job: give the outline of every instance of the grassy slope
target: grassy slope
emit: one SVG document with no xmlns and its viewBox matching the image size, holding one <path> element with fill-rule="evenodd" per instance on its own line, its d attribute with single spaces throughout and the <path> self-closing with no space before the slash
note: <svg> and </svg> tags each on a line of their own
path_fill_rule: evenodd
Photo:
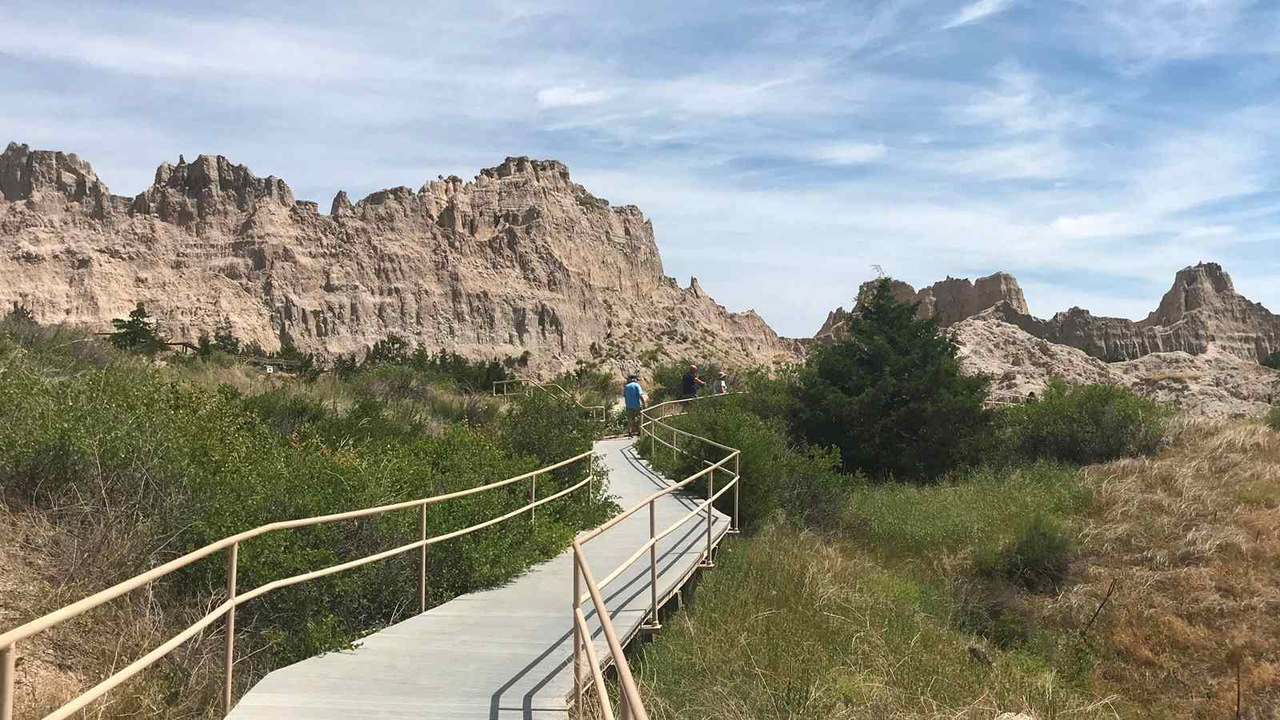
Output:
<svg viewBox="0 0 1280 720">
<path fill-rule="evenodd" d="M 826 538 L 775 523 L 757 535 L 724 545 L 718 568 L 704 578 L 695 603 L 639 654 L 645 695 L 654 718 L 991 718 L 999 711 L 1028 712 L 1039 718 L 1166 717 L 1233 718 L 1236 660 L 1242 669 L 1242 717 L 1270 718 L 1280 704 L 1280 433 L 1241 421 L 1178 420 L 1169 446 L 1153 458 L 1123 460 L 1076 470 L 1046 467 L 1004 476 L 988 473 L 956 486 L 864 488 L 841 529 Z M 1062 593 L 995 598 L 1027 634 L 1002 649 L 974 633 L 974 559 L 1008 540 L 1010 528 L 1037 511 L 1064 522 L 1077 541 L 1070 584 Z M 1080 637 L 1114 578 L 1118 587 L 1086 636 Z"/>
<path fill-rule="evenodd" d="M 724 546 L 718 568 L 707 576 L 690 611 L 675 618 L 653 644 L 644 649 L 640 672 L 654 718 L 799 718 L 992 717 L 996 710 L 1027 710 L 1049 718 L 1064 707 L 1076 708 L 1080 717 L 1110 717 L 1110 704 L 1088 688 L 1089 658 L 1077 642 L 1041 628 L 1011 650 L 996 651 L 966 630 L 970 621 L 956 598 L 966 593 L 966 572 L 974 553 L 1000 546 L 1021 518 L 1037 512 L 1066 517 L 1084 506 L 1088 496 L 1071 471 L 1045 464 L 1003 477 L 986 473 L 963 484 L 924 488 L 884 487 L 862 489 L 839 536 L 823 537 L 774 522 L 755 536 Z M 983 653 L 994 664 L 973 657 Z"/>
</svg>

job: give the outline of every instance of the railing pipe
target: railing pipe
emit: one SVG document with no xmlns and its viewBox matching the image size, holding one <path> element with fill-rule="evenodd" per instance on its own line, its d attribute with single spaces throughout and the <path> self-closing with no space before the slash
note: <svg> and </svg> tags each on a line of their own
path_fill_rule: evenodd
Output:
<svg viewBox="0 0 1280 720">
<path fill-rule="evenodd" d="M 0 720 L 13 720 L 13 714 L 16 671 L 16 644 L 12 644 L 0 649 Z"/>
<path fill-rule="evenodd" d="M 593 644 L 589 641 L 582 646 L 586 653 L 587 659 L 593 669 L 592 673 L 604 720 L 615 720 L 604 681 L 603 674 L 599 669 L 599 662 Z M 585 635 L 589 638 L 588 626 L 585 617 L 580 608 L 575 610 L 574 624 L 575 632 L 578 636 Z M 580 686 L 577 692 L 577 703 L 575 707 L 579 717 L 583 717 L 582 698 Z"/>
<path fill-rule="evenodd" d="M 712 539 L 713 507 L 715 497 L 714 488 L 714 478 L 715 474 L 714 467 L 712 472 L 708 473 L 707 478 L 707 495 L 708 499 L 706 509 L 706 559 L 705 563 L 706 567 L 714 567 L 712 552 Z"/>
<path fill-rule="evenodd" d="M 222 702 L 224 714 L 229 714 L 232 708 L 233 698 L 233 675 L 235 640 L 235 619 L 237 587 L 238 553 L 239 543 L 235 543 L 228 549 L 227 564 L 227 590 L 228 600 L 231 604 L 225 620 L 224 675 L 223 681 Z"/>
<path fill-rule="evenodd" d="M 420 509 L 420 540 L 422 544 L 419 554 L 420 575 L 419 580 L 419 612 L 423 613 L 426 609 L 427 552 L 428 551 L 427 538 L 427 505 L 423 504 Z"/>
<path fill-rule="evenodd" d="M 739 501 L 740 471 L 740 451 L 735 451 L 734 456 L 734 485 L 733 508 L 733 526 L 732 528 L 735 533 L 740 532 Z"/>
<path fill-rule="evenodd" d="M 656 500 L 649 500 L 649 528 L 650 546 L 649 550 L 650 560 L 651 602 L 652 625 L 656 628 L 660 626 L 659 617 L 657 581 L 656 550 L 657 545 L 656 538 Z"/>
<path fill-rule="evenodd" d="M 581 574 L 579 556 L 575 553 L 573 557 L 573 592 L 574 646 L 573 660 L 574 678 L 575 709 L 581 716 L 582 710 L 583 691 L 582 684 L 582 653 L 586 623 L 581 610 Z M 598 664 L 592 656 L 595 652 L 591 651 L 588 656 L 593 668 L 597 668 Z M 607 694 L 601 698 L 602 703 L 607 703 Z M 590 643 L 590 636 L 587 632 L 585 641 Z M 582 617 L 582 623 L 577 622 Z"/>
<path fill-rule="evenodd" d="M 635 681 L 625 657 L 624 651 L 613 627 L 607 606 L 601 595 L 589 566 L 586 562 L 581 545 L 575 540 L 573 544 L 574 553 L 578 556 L 581 571 L 597 613 L 601 620 L 601 625 L 618 673 L 623 699 L 629 705 L 635 720 L 648 720 L 647 712 L 639 701 L 639 694 Z"/>
</svg>

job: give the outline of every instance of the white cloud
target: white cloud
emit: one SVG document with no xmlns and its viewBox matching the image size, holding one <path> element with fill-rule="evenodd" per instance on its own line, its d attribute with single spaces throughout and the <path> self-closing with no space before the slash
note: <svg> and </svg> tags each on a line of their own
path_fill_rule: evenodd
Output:
<svg viewBox="0 0 1280 720">
<path fill-rule="evenodd" d="M 546 109 L 559 108 L 572 108 L 600 104 L 610 99 L 614 94 L 605 90 L 589 90 L 579 84 L 575 86 L 562 86 L 546 88 L 538 91 L 536 95 L 536 101 L 539 107 Z"/>
<path fill-rule="evenodd" d="M 1071 216 L 1061 216 L 1053 220 L 1049 227 L 1060 236 L 1067 239 L 1083 239 L 1103 237 L 1122 237 L 1139 233 L 1143 231 L 1142 225 L 1134 222 L 1132 216 L 1119 212 L 1107 212 L 1109 213 L 1090 214 Z"/>
<path fill-rule="evenodd" d="M 966 7 L 951 20 L 941 27 L 946 30 L 969 24 L 1005 10 L 1012 4 L 1012 0 L 978 0 Z"/>
<path fill-rule="evenodd" d="M 882 143 L 847 142 L 824 144 L 813 147 L 806 152 L 805 156 L 811 159 L 822 163 L 839 166 L 847 166 L 869 164 L 884 158 L 887 153 L 887 147 Z"/>
<path fill-rule="evenodd" d="M 956 108 L 957 116 L 967 123 L 996 125 L 1010 133 L 1053 132 L 1090 127 L 1098 124 L 1101 112 L 1087 101 L 1083 93 L 1055 94 L 1044 89 L 1040 78 L 1012 62 L 1004 62 L 993 71 L 996 87 L 978 92 L 967 104 Z"/>
<path fill-rule="evenodd" d="M 1243 50 L 1244 38 L 1252 36 L 1252 29 L 1243 25 L 1244 14 L 1255 2 L 1251 0 L 1096 0 L 1085 4 L 1092 12 L 1078 30 L 1086 48 L 1097 50 L 1126 62 L 1132 70 L 1142 71 L 1159 64 L 1172 60 L 1201 58 L 1221 52 Z"/>
<path fill-rule="evenodd" d="M 1073 155 L 1063 143 L 1055 140 L 1024 142 L 1003 145 L 990 145 L 959 153 L 947 164 L 947 168 L 952 174 L 970 175 L 989 180 L 1031 179 L 1049 180 L 1071 175 L 1077 167 Z"/>
</svg>

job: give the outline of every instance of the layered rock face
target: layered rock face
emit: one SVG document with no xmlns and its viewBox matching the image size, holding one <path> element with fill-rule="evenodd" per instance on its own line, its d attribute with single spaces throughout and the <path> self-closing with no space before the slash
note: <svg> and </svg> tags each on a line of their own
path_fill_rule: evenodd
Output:
<svg viewBox="0 0 1280 720">
<path fill-rule="evenodd" d="M 1280 373 L 1212 346 L 1204 354 L 1192 355 L 1181 351 L 1152 353 L 1131 361 L 1106 363 L 1076 348 L 1032 336 L 1020 328 L 1003 321 L 991 313 L 983 313 L 952 326 L 953 336 L 959 347 L 959 359 L 966 372 L 991 376 L 993 398 L 1011 400 L 1026 398 L 1029 393 L 1042 394 L 1049 382 L 1057 378 L 1073 384 L 1115 384 L 1127 386 L 1140 394 L 1195 414 L 1223 416 L 1256 416 L 1266 412 L 1272 402 L 1280 398 Z"/>
<path fill-rule="evenodd" d="M 1196 355 L 1208 352 L 1211 347 L 1246 360 L 1259 361 L 1280 350 L 1280 317 L 1237 293 L 1228 274 L 1217 263 L 1202 263 L 1179 271 L 1170 290 L 1162 298 L 1157 309 L 1139 321 L 1093 315 L 1077 306 L 1045 320 L 1032 316 L 1015 277 L 1003 272 L 975 280 L 949 278 L 917 292 L 905 283 L 893 280 L 893 294 L 903 300 L 919 303 L 919 315 L 936 318 L 941 327 L 949 327 L 968 318 L 985 314 L 1020 328 L 1032 336 L 1082 350 L 1090 356 L 1110 362 L 1135 359 L 1153 353 L 1180 352 Z M 837 336 L 848 314 L 842 307 L 830 314 L 815 339 Z M 858 292 L 860 298 L 870 284 L 865 282 Z"/>
<path fill-rule="evenodd" d="M 326 217 L 313 202 L 297 201 L 283 179 L 258 176 L 218 155 L 159 166 L 152 186 L 132 200 L 110 195 L 86 163 L 70 154 L 34 152 L 12 144 L 0 160 L 4 196 L 0 208 L 0 305 L 23 304 L 42 322 L 66 322 L 104 329 L 142 301 L 171 338 L 191 340 L 227 321 L 235 334 L 273 351 L 284 343 L 325 356 L 361 353 L 392 332 L 430 349 L 449 349 L 474 358 L 517 356 L 528 350 L 536 373 L 556 372 L 589 362 L 620 369 L 636 367 L 639 358 L 690 357 L 740 365 L 794 360 L 796 344 L 780 339 L 755 312 L 727 313 L 692 281 L 686 289 L 664 275 L 651 224 L 635 206 L 612 206 L 573 181 L 561 162 L 510 158 L 467 183 L 456 177 L 434 179 L 415 191 L 405 186 L 379 191 L 354 204 L 340 191 Z"/>
<path fill-rule="evenodd" d="M 1078 307 L 1056 314 L 1046 321 L 1035 318 L 1024 310 L 1004 305 L 995 307 L 994 312 L 1002 319 L 1018 326 L 1034 336 L 1078 348 L 1095 357 L 1109 361 L 1136 359 L 1152 353 L 1183 352 L 1193 355 L 1205 354 L 1212 347 L 1245 360 L 1260 361 L 1280 349 L 1280 317 L 1237 293 L 1228 274 L 1217 263 L 1202 263 L 1179 271 L 1170 290 L 1164 295 L 1157 309 L 1141 321 L 1095 316 Z"/>
<path fill-rule="evenodd" d="M 971 282 L 967 279 L 949 277 L 917 292 L 910 284 L 894 279 L 889 279 L 891 294 L 901 301 L 918 304 L 918 316 L 934 318 L 941 327 L 947 327 L 1001 303 L 1029 315 L 1029 310 L 1022 290 L 1013 276 L 1001 271 Z M 839 336 L 849 314 L 842 306 L 830 313 L 814 339 L 821 340 Z M 862 299 L 876 281 L 861 284 L 854 306 Z"/>
</svg>

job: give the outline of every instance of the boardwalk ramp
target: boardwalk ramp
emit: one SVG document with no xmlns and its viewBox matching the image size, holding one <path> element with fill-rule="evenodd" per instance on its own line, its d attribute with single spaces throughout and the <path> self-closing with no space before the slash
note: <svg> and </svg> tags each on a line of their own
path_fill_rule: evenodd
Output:
<svg viewBox="0 0 1280 720">
<path fill-rule="evenodd" d="M 519 718 L 565 718 L 573 687 L 572 644 L 573 551 L 568 550 L 502 587 L 460 597 L 366 637 L 356 650 L 314 657 L 271 673 L 241 698 L 229 717 L 238 720 L 409 718 L 464 720 L 503 720 Z M 707 515 L 700 514 L 657 543 L 657 585 L 659 604 L 672 596 L 696 570 L 707 554 Z M 613 439 L 594 444 L 609 472 L 610 489 L 622 507 L 634 506 L 669 484 L 636 455 L 632 440 Z M 648 557 L 634 563 L 603 590 L 613 626 L 624 642 L 635 636 L 649 619 L 652 595 Z M 600 576 L 613 570 L 650 539 L 649 513 L 637 512 L 584 546 L 587 560 Z M 657 527 L 664 528 L 688 514 L 704 496 L 677 492 L 653 500 Z M 598 657 L 609 655 L 594 608 L 584 605 Z M 731 527 L 728 517 L 712 511 L 710 525 L 713 547 Z"/>
</svg>

